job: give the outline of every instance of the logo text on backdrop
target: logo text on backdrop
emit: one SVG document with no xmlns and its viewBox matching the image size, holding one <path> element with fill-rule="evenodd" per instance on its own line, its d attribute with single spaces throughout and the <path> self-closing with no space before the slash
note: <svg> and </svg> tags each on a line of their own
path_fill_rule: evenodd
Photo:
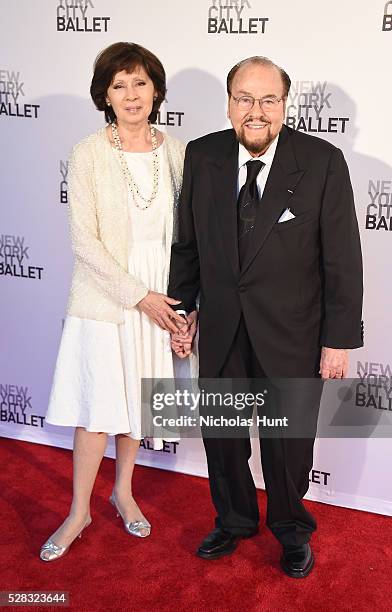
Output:
<svg viewBox="0 0 392 612">
<path fill-rule="evenodd" d="M 40 105 L 22 103 L 21 97 L 25 97 L 25 84 L 21 79 L 20 72 L 6 69 L 0 69 L 0 117 L 5 116 L 24 118 L 30 118 L 37 119 Z"/>
<path fill-rule="evenodd" d="M 319 81 L 297 81 L 292 83 L 287 102 L 286 119 L 286 124 L 290 127 L 297 130 L 312 133 L 345 133 L 346 129 L 346 125 L 349 121 L 349 117 L 345 117 L 333 116 L 333 92 L 328 90 L 328 83 Z"/>
<path fill-rule="evenodd" d="M 390 364 L 386 363 L 365 361 L 365 362 L 357 361 L 357 374 L 360 379 L 356 386 L 355 403 L 356 406 L 370 408 L 383 411 L 392 411 L 392 372 Z"/>
<path fill-rule="evenodd" d="M 111 17 L 105 16 L 98 16 L 93 14 L 95 7 L 92 0 L 59 0 L 57 8 L 57 31 L 66 32 L 72 31 L 75 32 L 108 32 L 108 23 Z"/>
<path fill-rule="evenodd" d="M 266 31 L 266 25 L 269 20 L 269 17 L 262 17 L 255 15 L 249 0 L 210 0 L 210 5 L 208 11 L 207 32 L 211 34 L 264 34 Z"/>
<path fill-rule="evenodd" d="M 26 260 L 30 260 L 29 249 L 31 248 L 26 245 L 24 236 L 5 234 L 0 234 L 0 275 L 22 278 L 41 280 L 44 268 L 26 264 Z"/>
<path fill-rule="evenodd" d="M 392 179 L 369 179 L 368 192 L 369 199 L 366 211 L 366 229 L 373 230 L 381 230 L 392 231 Z"/>
<path fill-rule="evenodd" d="M 27 426 L 44 428 L 44 417 L 39 415 L 31 414 L 32 407 L 32 398 L 27 387 L 19 386 L 21 385 L 3 384 L 0 383 L 0 421 L 12 423 Z"/>
</svg>

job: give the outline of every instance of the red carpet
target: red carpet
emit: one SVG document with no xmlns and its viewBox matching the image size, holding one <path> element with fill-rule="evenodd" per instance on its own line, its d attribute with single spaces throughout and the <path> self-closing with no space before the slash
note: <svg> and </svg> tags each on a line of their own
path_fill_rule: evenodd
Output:
<svg viewBox="0 0 392 612">
<path fill-rule="evenodd" d="M 38 559 L 39 547 L 64 518 L 71 498 L 72 453 L 68 451 L 12 440 L 0 439 L 1 483 L 0 517 L 1 523 L 1 553 L 0 590 L 69 590 L 72 610 L 89 611 L 133 611 L 147 609 L 183 611 L 231 610 L 281 612 L 288 610 L 315 611 L 392 611 L 392 529 L 389 517 L 307 502 L 320 525 L 312 543 L 317 562 L 313 572 L 306 580 L 293 580 L 282 574 L 278 564 L 280 547 L 263 526 L 259 536 L 243 542 L 232 556 L 209 562 L 195 557 L 193 553 L 201 538 L 213 527 L 213 516 L 207 480 L 138 466 L 135 475 L 135 495 L 153 527 L 151 538 L 140 540 L 127 535 L 108 502 L 114 471 L 114 460 L 103 460 L 91 503 L 93 522 L 63 560 L 46 565 Z M 265 515 L 265 493 L 259 492 L 260 514 Z"/>
</svg>

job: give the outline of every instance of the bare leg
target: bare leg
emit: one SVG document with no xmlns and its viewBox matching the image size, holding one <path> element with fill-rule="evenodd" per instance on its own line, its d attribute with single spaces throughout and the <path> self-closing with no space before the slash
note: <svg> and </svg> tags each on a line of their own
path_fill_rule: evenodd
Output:
<svg viewBox="0 0 392 612">
<path fill-rule="evenodd" d="M 107 443 L 107 433 L 101 433 L 89 432 L 79 427 L 75 429 L 73 459 L 73 498 L 69 514 L 63 523 L 50 538 L 58 545 L 69 546 L 90 519 L 90 498 L 96 477 Z"/>
<path fill-rule="evenodd" d="M 132 491 L 132 478 L 136 457 L 140 444 L 140 440 L 136 440 L 124 435 L 120 434 L 116 436 L 116 479 L 114 487 L 114 493 L 118 507 L 124 519 L 128 522 L 132 522 L 137 520 L 141 520 L 145 518 L 133 498 Z"/>
</svg>

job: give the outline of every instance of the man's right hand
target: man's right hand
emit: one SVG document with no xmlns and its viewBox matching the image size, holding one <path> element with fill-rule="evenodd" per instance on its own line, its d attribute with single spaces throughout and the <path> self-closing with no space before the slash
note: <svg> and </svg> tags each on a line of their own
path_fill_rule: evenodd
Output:
<svg viewBox="0 0 392 612">
<path fill-rule="evenodd" d="M 187 325 L 182 329 L 178 332 L 171 335 L 171 345 L 173 350 L 177 356 L 181 358 L 185 358 L 189 356 L 192 351 L 193 342 L 197 329 L 197 311 L 192 311 L 186 318 Z"/>
<path fill-rule="evenodd" d="M 138 302 L 137 306 L 141 311 L 147 315 L 161 328 L 175 334 L 182 328 L 187 328 L 187 323 L 181 315 L 171 308 L 171 305 L 178 305 L 182 302 L 180 300 L 176 300 L 158 292 L 150 291 L 142 300 Z"/>
</svg>

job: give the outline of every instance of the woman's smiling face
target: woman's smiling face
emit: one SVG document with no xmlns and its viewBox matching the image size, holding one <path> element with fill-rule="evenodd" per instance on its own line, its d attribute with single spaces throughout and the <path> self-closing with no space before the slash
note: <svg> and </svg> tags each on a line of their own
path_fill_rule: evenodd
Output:
<svg viewBox="0 0 392 612">
<path fill-rule="evenodd" d="M 111 83 L 107 91 L 106 101 L 110 103 L 117 118 L 117 124 L 124 123 L 136 125 L 147 122 L 153 106 L 154 98 L 156 94 L 153 82 L 141 65 L 133 69 L 130 73 L 124 70 L 115 74 Z"/>
</svg>

